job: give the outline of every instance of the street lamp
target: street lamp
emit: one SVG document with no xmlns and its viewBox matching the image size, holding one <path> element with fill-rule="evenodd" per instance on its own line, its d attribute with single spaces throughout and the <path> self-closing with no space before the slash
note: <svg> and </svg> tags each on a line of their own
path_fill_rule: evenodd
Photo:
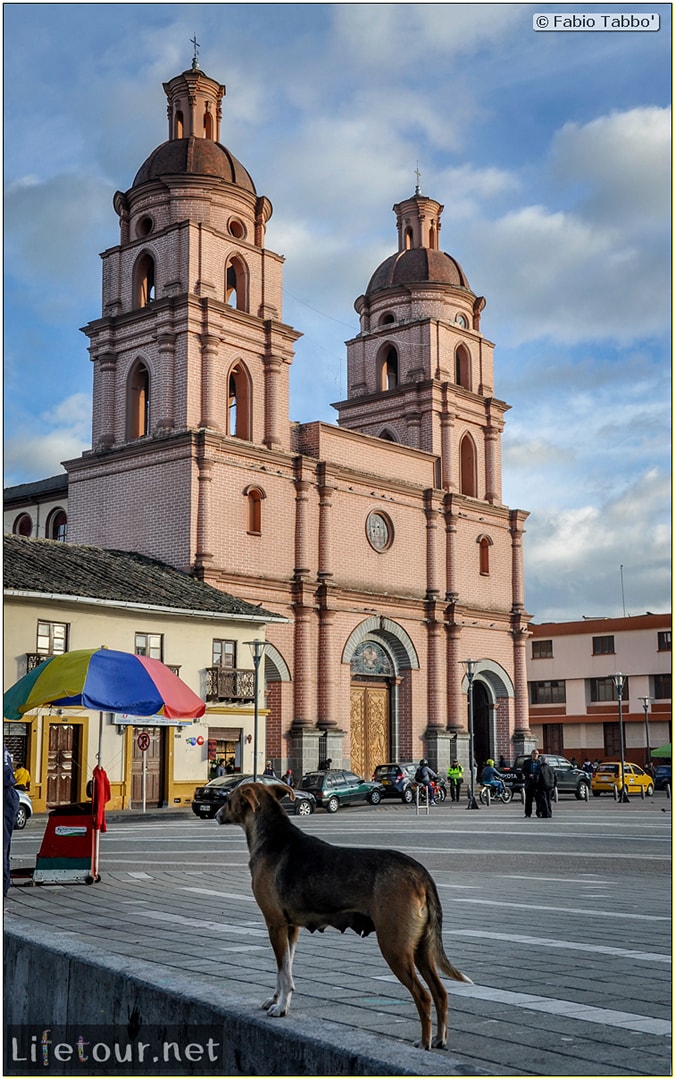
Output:
<svg viewBox="0 0 676 1080">
<path fill-rule="evenodd" d="M 475 798 L 474 785 L 474 719 L 473 696 L 472 688 L 477 662 L 471 659 L 461 662 L 465 667 L 468 683 L 468 702 L 469 724 L 469 751 L 470 783 L 468 809 L 473 810 L 478 810 L 479 806 Z"/>
<path fill-rule="evenodd" d="M 646 767 L 651 764 L 651 760 L 650 733 L 648 716 L 651 699 L 648 695 L 638 698 L 642 705 L 644 712 L 646 747 Z"/>
<path fill-rule="evenodd" d="M 251 650 L 254 664 L 254 726 L 253 769 L 253 781 L 257 781 L 258 738 L 258 718 L 259 696 L 259 664 L 265 649 L 265 641 L 258 639 L 245 642 Z"/>
<path fill-rule="evenodd" d="M 616 673 L 613 677 L 617 694 L 618 706 L 618 716 L 620 736 L 621 751 L 620 774 L 621 785 L 619 802 L 624 803 L 629 802 L 628 794 L 625 789 L 624 774 L 624 759 L 625 755 L 623 722 L 622 709 L 622 698 L 625 676 L 621 673 Z"/>
</svg>

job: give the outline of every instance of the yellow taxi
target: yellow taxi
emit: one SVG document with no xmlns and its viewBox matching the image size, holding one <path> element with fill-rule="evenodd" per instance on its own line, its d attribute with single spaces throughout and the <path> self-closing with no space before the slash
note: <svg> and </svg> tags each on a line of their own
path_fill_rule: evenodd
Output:
<svg viewBox="0 0 676 1080">
<path fill-rule="evenodd" d="M 604 793 L 612 793 L 614 789 L 619 794 L 621 790 L 620 762 L 602 762 L 592 776 L 591 789 L 592 795 L 597 797 Z M 644 791 L 645 795 L 652 796 L 654 792 L 654 779 L 636 764 L 624 762 L 624 782 L 627 793 L 640 793 Z"/>
</svg>

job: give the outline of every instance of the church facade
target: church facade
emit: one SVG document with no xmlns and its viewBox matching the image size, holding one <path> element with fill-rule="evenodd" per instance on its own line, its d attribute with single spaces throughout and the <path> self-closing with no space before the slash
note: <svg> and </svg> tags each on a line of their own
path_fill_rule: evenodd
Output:
<svg viewBox="0 0 676 1080">
<path fill-rule="evenodd" d="M 484 299 L 473 292 L 460 264 L 440 248 L 441 204 L 417 190 L 396 205 L 396 251 L 377 268 L 355 306 L 360 322 L 347 346 L 347 398 L 335 404 L 338 423 L 293 423 L 289 415 L 289 384 L 297 332 L 282 320 L 282 257 L 264 247 L 271 206 L 242 164 L 219 142 L 224 86 L 204 74 L 196 63 L 166 84 L 168 137 L 142 164 L 130 189 L 113 197 L 119 221 L 119 241 L 104 252 L 102 314 L 85 327 L 93 369 L 92 449 L 68 463 L 68 541 L 143 553 L 194 574 L 203 581 L 288 618 L 270 626 L 264 662 L 268 710 L 264 757 L 299 776 L 326 758 L 367 776 L 378 762 L 426 757 L 441 770 L 456 755 L 469 762 L 467 658 L 477 662 L 471 689 L 476 760 L 529 751 L 526 645 L 530 618 L 524 606 L 522 541 L 527 513 L 503 505 L 500 442 L 508 406 L 494 395 L 493 346 L 480 332 Z"/>
</svg>

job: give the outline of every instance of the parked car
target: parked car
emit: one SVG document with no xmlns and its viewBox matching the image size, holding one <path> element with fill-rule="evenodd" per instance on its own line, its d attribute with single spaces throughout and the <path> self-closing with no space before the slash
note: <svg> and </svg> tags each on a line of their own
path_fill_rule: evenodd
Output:
<svg viewBox="0 0 676 1080">
<path fill-rule="evenodd" d="M 253 774 L 230 774 L 215 778 L 206 784 L 196 788 L 193 796 L 192 809 L 197 816 L 203 819 L 213 818 L 225 802 L 229 794 L 242 783 L 253 781 Z M 309 815 L 315 811 L 316 803 L 313 793 L 300 789 L 294 789 L 294 799 L 287 795 L 281 800 L 281 804 L 287 812 L 303 816 Z M 267 784 L 282 784 L 281 780 L 275 777 L 257 776 L 257 782 Z"/>
<path fill-rule="evenodd" d="M 660 765 L 655 767 L 655 790 L 663 790 L 668 787 L 671 787 L 671 765 Z"/>
<path fill-rule="evenodd" d="M 574 765 L 565 757 L 545 753 L 540 755 L 539 759 L 544 761 L 554 769 L 558 796 L 572 794 L 580 800 L 588 798 L 591 784 L 591 775 Z M 516 759 L 513 767 L 503 772 L 506 782 L 512 786 L 513 791 L 517 792 L 523 788 L 524 783 L 523 764 L 531 755 L 520 755 Z"/>
<path fill-rule="evenodd" d="M 386 790 L 385 786 L 378 781 L 366 781 L 348 770 L 328 769 L 315 771 L 304 776 L 301 782 L 303 789 L 313 794 L 319 807 L 323 807 L 330 813 L 335 813 L 341 806 L 363 801 L 367 801 L 373 805 L 380 803 Z"/>
<path fill-rule="evenodd" d="M 614 790 L 619 794 L 621 790 L 620 762 L 604 762 L 599 765 L 592 778 L 592 794 L 597 797 L 604 793 L 610 793 Z M 652 777 L 635 764 L 624 762 L 624 785 L 627 793 L 639 793 L 643 790 L 648 797 L 654 794 L 655 786 Z"/>
<path fill-rule="evenodd" d="M 15 829 L 24 829 L 33 811 L 32 802 L 27 793 L 23 790 L 17 789 L 19 797 L 19 805 L 15 825 Z"/>
<path fill-rule="evenodd" d="M 406 803 L 411 803 L 415 797 L 415 774 L 417 766 L 415 762 L 404 762 L 402 763 L 390 763 L 378 765 L 373 773 L 372 780 L 381 783 L 384 788 L 383 797 L 399 797 Z"/>
</svg>

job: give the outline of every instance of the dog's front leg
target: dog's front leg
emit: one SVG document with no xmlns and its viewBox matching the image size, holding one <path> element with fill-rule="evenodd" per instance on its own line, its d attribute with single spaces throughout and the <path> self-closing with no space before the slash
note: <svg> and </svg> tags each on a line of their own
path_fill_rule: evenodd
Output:
<svg viewBox="0 0 676 1080">
<path fill-rule="evenodd" d="M 262 1007 L 267 1011 L 268 1015 L 278 1017 L 286 1015 L 289 1009 L 292 993 L 295 989 L 292 970 L 293 958 L 295 947 L 299 932 L 298 927 L 285 924 L 281 926 L 268 926 L 268 930 L 277 965 L 277 985 L 275 995 L 264 1002 Z"/>
</svg>

